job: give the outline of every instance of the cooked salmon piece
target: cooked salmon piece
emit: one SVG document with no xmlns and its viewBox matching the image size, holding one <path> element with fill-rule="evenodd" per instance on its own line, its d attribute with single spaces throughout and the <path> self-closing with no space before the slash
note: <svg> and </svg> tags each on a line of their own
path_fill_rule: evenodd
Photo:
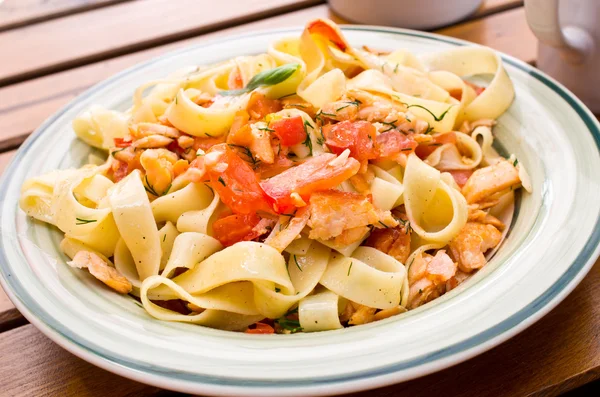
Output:
<svg viewBox="0 0 600 397">
<path fill-rule="evenodd" d="M 449 244 L 449 249 L 452 256 L 458 263 L 460 270 L 466 273 L 470 273 L 474 270 L 482 268 L 487 262 L 484 253 L 497 246 L 500 242 L 502 238 L 501 232 L 493 225 L 473 222 L 468 222 L 455 238 Z"/>
<path fill-rule="evenodd" d="M 375 248 L 393 257 L 400 262 L 404 264 L 409 257 L 411 249 L 410 245 L 411 241 L 411 234 L 407 228 L 401 225 L 394 228 L 378 229 L 374 229 L 366 241 L 364 245 Z"/>
<path fill-rule="evenodd" d="M 516 188 L 521 184 L 518 171 L 514 165 L 508 161 L 504 160 L 492 165 L 476 170 L 467 181 L 462 189 L 462 193 L 469 204 L 475 203 L 483 200 L 495 194 L 511 188 Z"/>
<path fill-rule="evenodd" d="M 347 230 L 363 227 L 364 228 L 369 225 L 380 226 L 379 221 L 389 222 L 391 227 L 393 227 L 398 224 L 388 211 L 377 211 L 367 197 L 357 193 L 352 193 L 335 190 L 329 190 L 313 193 L 310 199 L 310 218 L 308 224 L 312 229 L 309 235 L 310 239 L 320 239 L 327 240 L 338 237 Z M 365 234 L 355 233 L 353 242 L 357 241 Z M 350 244 L 352 239 L 345 238 L 345 244 Z"/>
</svg>

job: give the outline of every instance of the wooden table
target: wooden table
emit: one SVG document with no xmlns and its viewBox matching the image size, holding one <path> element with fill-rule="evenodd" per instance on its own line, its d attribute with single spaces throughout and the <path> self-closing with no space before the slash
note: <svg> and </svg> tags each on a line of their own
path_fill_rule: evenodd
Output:
<svg viewBox="0 0 600 397">
<path fill-rule="evenodd" d="M 302 25 L 312 17 L 328 17 L 344 22 L 330 12 L 326 4 L 317 0 L 51 0 L 4 0 L 0 5 L 0 173 L 25 138 L 46 118 L 88 87 L 125 68 L 171 50 L 213 38 L 260 29 Z M 357 397 L 374 396 L 416 396 L 420 395 L 477 396 L 557 395 L 600 378 L 600 262 L 596 264 L 588 276 L 566 300 L 539 322 L 511 340 L 478 357 L 444 371 L 402 384 L 352 395 Z M 60 348 L 28 324 L 0 289 L 0 395 L 29 396 L 49 395 L 97 396 L 178 395 L 125 379 L 90 365 Z M 535 62 L 537 44 L 525 21 L 524 11 L 521 0 L 486 0 L 480 10 L 467 21 L 436 31 L 442 34 L 484 44 L 531 63 Z"/>
</svg>

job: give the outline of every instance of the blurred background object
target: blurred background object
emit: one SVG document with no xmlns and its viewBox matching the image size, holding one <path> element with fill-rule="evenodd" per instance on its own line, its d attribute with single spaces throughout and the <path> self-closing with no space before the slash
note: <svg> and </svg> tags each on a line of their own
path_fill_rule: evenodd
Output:
<svg viewBox="0 0 600 397">
<path fill-rule="evenodd" d="M 474 13 L 481 5 L 483 0 L 371 0 L 367 1 L 347 0 L 329 0 L 330 6 L 334 12 L 354 23 L 390 26 L 404 28 L 427 30 L 455 23 Z"/>
<path fill-rule="evenodd" d="M 552 0 L 525 0 L 525 9 L 528 22 L 532 30 L 539 40 L 537 65 L 536 66 L 561 82 L 572 91 L 596 114 L 600 113 L 600 56 L 598 52 L 600 40 L 600 0 L 570 0 L 566 1 Z"/>
</svg>

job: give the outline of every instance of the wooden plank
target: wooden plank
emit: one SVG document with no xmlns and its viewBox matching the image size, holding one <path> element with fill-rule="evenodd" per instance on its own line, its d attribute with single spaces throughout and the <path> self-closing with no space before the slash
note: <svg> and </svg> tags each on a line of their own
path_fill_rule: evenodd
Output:
<svg viewBox="0 0 600 397">
<path fill-rule="evenodd" d="M 217 29 L 317 4 L 322 0 L 255 0 L 251 2 L 244 0 L 214 1 L 210 0 L 181 0 L 177 1 L 165 0 L 148 0 L 128 2 L 50 21 L 7 31 L 0 33 L 0 54 L 11 54 L 0 62 L 0 84 L 3 85 L 89 63 L 189 37 Z"/>
<path fill-rule="evenodd" d="M 600 331 L 600 260 L 590 273 L 569 297 L 548 315 L 524 332 L 490 351 L 457 366 L 423 378 L 371 391 L 352 394 L 347 397 L 405 397 L 442 395 L 449 396 L 517 396 L 533 394 L 546 395 L 557 395 L 600 377 L 600 346 L 597 342 Z M 0 334 L 0 363 L 12 365 L 0 365 L 0 376 L 3 380 L 3 390 L 10 395 L 72 395 L 95 396 L 111 395 L 120 396 L 140 390 L 151 390 L 90 365 L 63 350 L 41 334 L 31 324 Z"/>
<path fill-rule="evenodd" d="M 122 378 L 100 369 L 72 355 L 48 339 L 31 325 L 26 325 L 0 334 L 0 350 L 2 354 L 0 369 L 0 376 L 2 380 L 2 395 L 7 396 L 37 397 L 42 395 L 49 396 L 111 396 L 115 397 L 136 396 L 155 396 L 160 393 L 160 389 Z"/>
<path fill-rule="evenodd" d="M 110 5 L 129 0 L 5 0 L 0 2 L 0 31 L 6 30 L 66 15 L 72 14 Z"/>
<path fill-rule="evenodd" d="M 171 50 L 199 43 L 206 40 L 254 30 L 290 26 L 300 26 L 310 19 L 317 17 L 334 17 L 326 6 L 322 5 L 251 23 L 182 41 L 119 57 L 6 87 L 0 89 L 0 150 L 6 150 L 15 147 L 46 118 L 88 87 L 123 69 Z M 469 37 L 463 31 L 468 31 L 476 41 L 518 57 L 528 62 L 534 62 L 536 51 L 536 41 L 526 23 L 523 8 L 497 14 L 478 21 L 464 23 L 454 28 L 442 29 L 440 33 L 462 38 Z"/>
<path fill-rule="evenodd" d="M 436 32 L 442 34 L 458 38 L 485 45 L 506 53 L 529 63 L 535 62 L 537 51 L 537 40 L 531 31 L 527 23 L 525 16 L 524 7 L 515 9 L 496 14 L 488 17 L 442 29 Z"/>
</svg>

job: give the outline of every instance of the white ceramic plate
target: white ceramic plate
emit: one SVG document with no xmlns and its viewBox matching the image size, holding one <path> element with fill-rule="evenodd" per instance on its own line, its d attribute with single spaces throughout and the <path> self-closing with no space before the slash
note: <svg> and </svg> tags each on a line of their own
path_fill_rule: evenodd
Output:
<svg viewBox="0 0 600 397">
<path fill-rule="evenodd" d="M 130 297 L 113 294 L 84 272 L 69 268 L 58 248 L 62 233 L 28 218 L 18 208 L 19 189 L 25 179 L 54 169 L 84 164 L 90 149 L 75 138 L 69 123 L 77 113 L 95 103 L 111 108 L 127 109 L 132 92 L 140 83 L 160 77 L 185 65 L 218 62 L 238 55 L 264 52 L 271 41 L 285 35 L 298 35 L 301 29 L 287 29 L 240 36 L 188 48 L 131 68 L 93 87 L 46 121 L 24 144 L 4 174 L 0 190 L 1 215 L 0 266 L 2 285 L 20 311 L 36 326 L 65 349 L 109 371 L 156 386 L 192 393 L 255 396 L 321 395 L 354 391 L 395 383 L 437 371 L 487 350 L 531 325 L 561 301 L 580 282 L 598 256 L 600 201 L 599 170 L 600 126 L 591 113 L 561 85 L 531 67 L 509 56 L 503 57 L 517 92 L 516 100 L 495 129 L 498 142 L 510 153 L 514 153 L 532 177 L 534 193 L 521 195 L 518 212 L 507 240 L 492 261 L 469 281 L 434 302 L 403 315 L 367 325 L 324 333 L 264 336 L 225 332 L 188 324 L 164 323 L 149 317 Z M 355 45 L 365 44 L 375 48 L 406 48 L 416 53 L 437 51 L 469 43 L 427 33 L 371 27 L 344 27 L 347 37 Z"/>
</svg>

